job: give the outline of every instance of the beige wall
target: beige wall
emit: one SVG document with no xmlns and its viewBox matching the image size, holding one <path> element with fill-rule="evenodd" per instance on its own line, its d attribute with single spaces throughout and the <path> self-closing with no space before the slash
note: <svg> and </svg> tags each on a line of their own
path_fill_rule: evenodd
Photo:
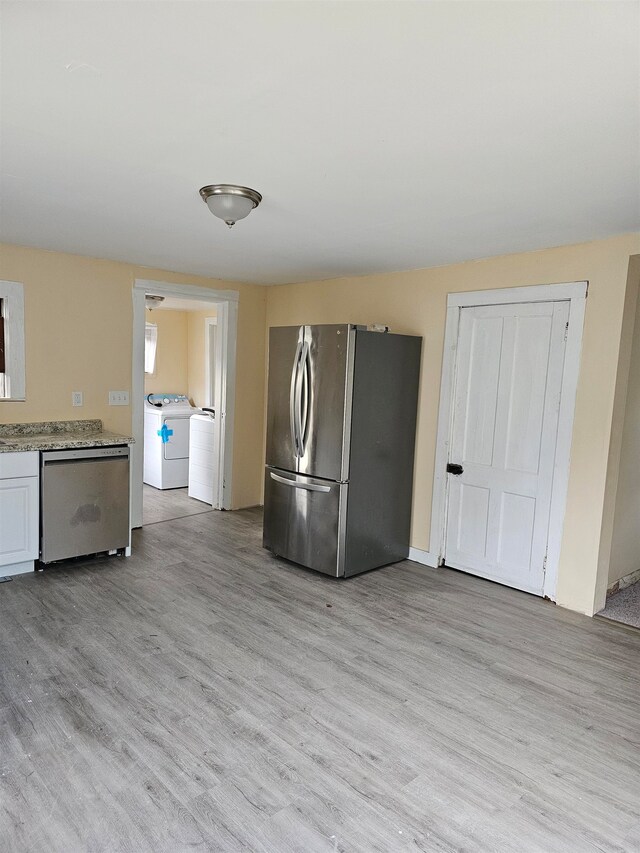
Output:
<svg viewBox="0 0 640 853">
<path fill-rule="evenodd" d="M 182 311 L 164 310 L 147 310 L 145 312 L 145 322 L 156 324 L 158 332 L 155 373 L 151 375 L 145 374 L 145 394 L 166 392 L 180 394 L 188 394 L 189 381 L 188 366 L 189 343 L 188 338 L 188 314 Z"/>
<path fill-rule="evenodd" d="M 188 393 L 193 404 L 200 407 L 207 405 L 206 390 L 206 377 L 205 358 L 206 354 L 205 319 L 216 316 L 215 306 L 210 310 L 188 313 Z"/>
<path fill-rule="evenodd" d="M 108 390 L 130 389 L 132 372 L 132 288 L 136 278 L 233 290 L 239 292 L 236 398 L 234 441 L 232 502 L 234 507 L 253 505 L 259 502 L 262 482 L 262 454 L 266 288 L 253 285 L 187 275 L 104 260 L 4 244 L 0 244 L 0 278 L 23 282 L 25 291 L 26 359 L 26 382 L 27 398 L 26 402 L 0 401 L 0 423 L 29 422 L 82 418 L 101 418 L 108 429 L 129 434 L 131 430 L 130 407 L 108 407 Z M 84 390 L 83 408 L 71 407 L 72 390 Z"/>
<path fill-rule="evenodd" d="M 27 402 L 0 401 L 0 423 L 93 417 L 102 418 L 106 428 L 127 433 L 132 430 L 129 407 L 108 407 L 108 391 L 131 388 L 132 330 L 132 287 L 136 278 L 239 291 L 233 507 L 259 503 L 262 483 L 264 406 L 265 330 L 270 325 L 331 322 L 388 323 L 394 331 L 423 335 L 424 339 L 416 461 L 412 545 L 428 551 L 435 440 L 447 294 L 451 292 L 583 280 L 590 281 L 575 419 L 570 479 L 557 594 L 559 604 L 590 614 L 608 579 L 608 550 L 614 523 L 618 483 L 615 433 L 625 414 L 614 417 L 614 399 L 627 399 L 624 371 L 619 375 L 629 256 L 640 252 L 639 235 L 625 235 L 601 241 L 426 270 L 266 288 L 132 266 L 120 263 L 0 244 L 0 277 L 25 283 Z M 84 408 L 71 407 L 71 390 L 84 390 Z"/>
<path fill-rule="evenodd" d="M 640 282 L 640 256 L 634 256 L 629 267 L 627 298 L 622 338 L 617 395 L 620 404 L 614 410 L 614 431 L 617 435 L 617 442 L 612 440 L 610 455 L 610 476 L 616 480 L 610 488 L 615 490 L 615 502 L 610 535 L 610 550 L 606 551 L 607 541 L 605 537 L 601 549 L 601 558 L 607 569 L 606 573 L 607 585 L 611 585 L 620 579 L 640 570 L 640 301 L 638 297 Z"/>
<path fill-rule="evenodd" d="M 629 256 L 640 249 L 639 235 L 625 235 L 601 241 L 438 268 L 268 288 L 267 326 L 306 323 L 385 323 L 394 331 L 424 336 L 416 457 L 411 545 L 428 551 L 435 446 L 447 294 L 453 292 L 588 280 L 589 286 L 580 377 L 576 405 L 570 479 L 557 590 L 557 603 L 590 614 L 594 611 L 600 537 L 605 508 L 605 486 L 621 328 L 625 298 Z"/>
</svg>

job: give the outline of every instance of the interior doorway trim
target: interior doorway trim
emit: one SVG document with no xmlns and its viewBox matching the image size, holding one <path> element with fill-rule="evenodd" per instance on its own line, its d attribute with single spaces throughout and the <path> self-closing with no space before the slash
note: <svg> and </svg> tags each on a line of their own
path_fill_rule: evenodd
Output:
<svg viewBox="0 0 640 853">
<path fill-rule="evenodd" d="M 142 523 L 143 493 L 144 413 L 144 350 L 145 294 L 150 293 L 163 296 L 211 302 L 216 305 L 217 319 L 216 354 L 216 381 L 220 376 L 220 382 L 216 384 L 216 415 L 219 425 L 217 432 L 218 445 L 215 449 L 219 462 L 220 477 L 216 508 L 231 509 L 231 499 L 235 397 L 237 323 L 239 292 L 230 290 L 217 290 L 191 285 L 183 285 L 152 280 L 136 279 L 132 290 L 133 309 L 132 397 L 131 401 L 132 429 L 135 442 L 131 448 L 131 527 L 139 527 Z"/>
<path fill-rule="evenodd" d="M 447 518 L 448 478 L 446 474 L 453 423 L 453 407 L 457 350 L 461 309 L 465 307 L 542 302 L 566 301 L 570 303 L 554 466 L 543 596 L 555 601 L 558 569 L 570 468 L 570 456 L 576 393 L 578 381 L 588 282 L 583 281 L 448 294 L 437 434 L 429 554 L 436 557 L 438 566 L 444 564 Z"/>
<path fill-rule="evenodd" d="M 211 329 L 217 330 L 217 316 L 215 317 L 208 317 L 204 319 L 205 329 L 205 406 L 210 407 L 215 407 L 215 389 L 221 380 L 220 372 L 216 360 L 217 341 L 216 340 L 217 334 L 214 334 L 214 346 L 212 352 L 211 341 Z M 213 394 L 211 393 L 212 383 L 214 388 Z M 213 360 L 214 370 L 212 371 L 211 366 Z"/>
</svg>

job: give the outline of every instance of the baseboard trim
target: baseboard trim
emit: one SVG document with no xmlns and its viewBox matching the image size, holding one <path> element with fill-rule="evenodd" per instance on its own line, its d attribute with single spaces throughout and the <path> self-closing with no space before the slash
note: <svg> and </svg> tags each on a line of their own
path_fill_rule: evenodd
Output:
<svg viewBox="0 0 640 853">
<path fill-rule="evenodd" d="M 34 571 L 34 560 L 24 562 L 14 563 L 0 566 L 0 577 L 12 577 L 21 574 L 32 572 Z"/>
<path fill-rule="evenodd" d="M 439 563 L 439 559 L 438 556 L 430 552 L 415 548 L 410 547 L 409 552 L 409 559 L 418 563 L 434 568 L 438 567 Z"/>
<path fill-rule="evenodd" d="M 639 569 L 617 580 L 607 588 L 607 597 L 640 581 L 640 569 Z"/>
</svg>

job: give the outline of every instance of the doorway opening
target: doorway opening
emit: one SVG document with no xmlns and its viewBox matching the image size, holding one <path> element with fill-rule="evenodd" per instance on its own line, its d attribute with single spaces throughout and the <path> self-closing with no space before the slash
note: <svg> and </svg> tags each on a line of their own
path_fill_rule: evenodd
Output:
<svg viewBox="0 0 640 853">
<path fill-rule="evenodd" d="M 598 590 L 596 594 L 595 608 L 599 616 L 640 629 L 640 541 L 638 535 L 638 512 L 640 491 L 640 254 L 629 257 L 627 288 L 624 308 L 617 382 L 614 415 L 620 424 L 618 472 L 611 534 L 606 559 L 599 560 Z"/>
<path fill-rule="evenodd" d="M 238 293 L 148 280 L 136 280 L 133 289 L 133 326 L 132 420 L 134 440 L 131 459 L 131 527 L 218 509 L 231 509 L 232 454 Z M 162 297 L 150 311 L 144 303 L 148 295 Z M 197 452 L 191 453 L 191 438 L 195 427 L 202 427 L 197 433 Z M 203 472 L 207 483 L 205 490 L 197 481 Z M 191 415 L 198 415 L 197 424 L 191 421 Z"/>
<path fill-rule="evenodd" d="M 569 473 L 570 452 L 587 288 L 587 282 L 450 294 L 448 301 L 435 467 L 430 552 L 436 565 L 444 565 L 554 600 Z"/>
</svg>

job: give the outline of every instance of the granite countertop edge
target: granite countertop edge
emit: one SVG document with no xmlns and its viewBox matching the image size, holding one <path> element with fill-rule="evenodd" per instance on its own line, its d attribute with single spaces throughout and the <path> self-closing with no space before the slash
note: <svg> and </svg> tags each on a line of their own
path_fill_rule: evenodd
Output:
<svg viewBox="0 0 640 853">
<path fill-rule="evenodd" d="M 0 453 L 6 453 L 26 451 L 57 450 L 134 444 L 134 439 L 130 436 L 110 432 L 102 430 L 102 422 L 98 420 L 91 421 L 47 422 L 36 424 L 18 424 L 0 425 Z"/>
</svg>

